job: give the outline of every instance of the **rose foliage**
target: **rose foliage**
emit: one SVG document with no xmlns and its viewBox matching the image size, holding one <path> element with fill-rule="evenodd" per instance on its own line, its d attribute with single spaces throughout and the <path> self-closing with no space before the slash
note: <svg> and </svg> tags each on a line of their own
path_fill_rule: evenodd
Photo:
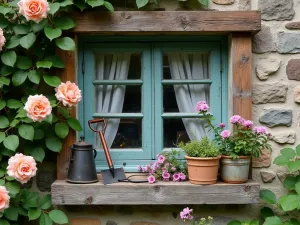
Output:
<svg viewBox="0 0 300 225">
<path fill-rule="evenodd" d="M 38 220 L 40 224 L 46 225 L 57 224 L 67 224 L 68 220 L 65 214 L 60 210 L 55 209 L 52 205 L 50 195 L 39 196 L 39 192 L 32 192 L 25 188 L 28 181 L 36 175 L 39 166 L 43 161 L 48 151 L 57 153 L 61 151 L 63 139 L 67 137 L 71 129 L 78 131 L 82 130 L 79 121 L 71 116 L 69 110 L 81 100 L 81 92 L 75 83 L 60 80 L 59 74 L 65 66 L 63 60 L 55 54 L 55 49 L 59 48 L 66 51 L 75 51 L 75 42 L 69 37 L 63 35 L 63 31 L 69 30 L 76 26 L 70 17 L 66 16 L 66 12 L 76 9 L 84 10 L 98 6 L 102 6 L 113 12 L 113 7 L 108 1 L 82 0 L 54 0 L 50 1 L 44 0 L 19 0 L 0 2 L 0 225 L 11 225 L 23 224 L 27 221 Z"/>
</svg>

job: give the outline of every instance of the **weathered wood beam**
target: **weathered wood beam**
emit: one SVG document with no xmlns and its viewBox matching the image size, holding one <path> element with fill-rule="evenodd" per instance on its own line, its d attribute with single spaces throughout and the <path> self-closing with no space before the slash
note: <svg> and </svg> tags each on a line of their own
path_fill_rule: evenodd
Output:
<svg viewBox="0 0 300 225">
<path fill-rule="evenodd" d="M 257 182 L 250 181 L 244 184 L 230 184 L 220 183 L 213 185 L 194 185 L 187 182 L 160 182 L 153 184 L 143 183 L 139 184 L 127 183 L 118 183 L 107 185 L 103 185 L 101 181 L 93 184 L 71 184 L 64 181 L 57 181 L 52 184 L 51 192 L 53 204 L 58 205 L 172 205 L 195 204 L 251 204 L 259 202 L 259 193 L 260 187 Z"/>
<path fill-rule="evenodd" d="M 97 33 L 102 34 L 152 34 L 156 35 L 161 34 L 194 34 L 217 33 L 244 32 L 257 33 L 260 29 L 261 26 L 260 11 L 117 11 L 113 13 L 104 12 L 75 13 L 70 15 L 76 21 L 76 27 L 71 31 L 76 33 L 93 34 Z"/>
</svg>

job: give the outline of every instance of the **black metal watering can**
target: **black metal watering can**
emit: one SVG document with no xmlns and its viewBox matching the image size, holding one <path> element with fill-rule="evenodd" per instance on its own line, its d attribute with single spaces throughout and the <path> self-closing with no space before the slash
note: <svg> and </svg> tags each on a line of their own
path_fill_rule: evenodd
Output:
<svg viewBox="0 0 300 225">
<path fill-rule="evenodd" d="M 91 144 L 88 144 L 82 140 L 79 142 L 77 142 L 72 145 L 70 149 L 71 151 L 70 161 L 69 166 L 68 175 L 66 181 L 72 183 L 84 184 L 97 182 L 98 180 L 94 158 L 96 157 L 97 153 L 96 151 Z"/>
</svg>

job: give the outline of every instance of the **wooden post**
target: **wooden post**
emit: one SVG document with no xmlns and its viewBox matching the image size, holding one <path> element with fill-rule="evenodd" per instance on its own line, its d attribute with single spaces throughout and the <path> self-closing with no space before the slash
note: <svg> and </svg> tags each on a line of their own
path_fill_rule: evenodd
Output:
<svg viewBox="0 0 300 225">
<path fill-rule="evenodd" d="M 247 33 L 232 33 L 232 49 L 231 53 L 232 61 L 232 66 L 233 82 L 232 86 L 233 94 L 233 115 L 239 115 L 247 119 L 252 120 L 252 42 L 251 35 Z M 252 163 L 251 161 L 249 173 L 249 178 L 252 178 Z"/>
<path fill-rule="evenodd" d="M 58 180 L 62 180 L 66 179 L 69 163 L 70 150 L 70 146 L 76 141 L 76 133 L 74 130 L 70 129 L 69 135 L 65 138 L 61 152 L 58 154 L 57 161 L 57 178 Z M 65 64 L 65 69 L 58 69 L 57 71 L 57 75 L 61 78 L 62 82 L 71 81 L 71 82 L 75 82 L 76 74 L 76 53 L 74 52 L 57 49 L 56 54 L 57 55 L 62 59 Z M 72 117 L 76 117 L 76 109 L 77 108 L 73 107 L 70 112 Z"/>
</svg>

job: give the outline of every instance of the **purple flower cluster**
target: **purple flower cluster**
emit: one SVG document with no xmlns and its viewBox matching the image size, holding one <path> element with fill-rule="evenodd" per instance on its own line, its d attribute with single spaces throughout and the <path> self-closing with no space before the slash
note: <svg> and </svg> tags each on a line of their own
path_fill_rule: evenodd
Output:
<svg viewBox="0 0 300 225">
<path fill-rule="evenodd" d="M 209 107 L 207 103 L 205 102 L 207 101 L 199 101 L 197 104 L 195 109 L 197 110 L 195 111 L 203 112 L 207 112 L 209 109 Z"/>
<path fill-rule="evenodd" d="M 180 218 L 184 221 L 188 220 L 192 220 L 193 218 L 192 214 L 193 210 L 194 209 L 190 209 L 187 207 L 183 209 L 184 210 L 180 212 Z"/>
<path fill-rule="evenodd" d="M 158 156 L 157 154 L 157 159 L 151 166 L 151 164 L 144 166 L 138 166 L 138 171 L 149 174 L 148 178 L 148 182 L 152 184 L 156 182 L 156 180 L 170 181 L 174 181 L 177 182 L 186 180 L 186 175 L 182 172 L 180 171 L 170 163 L 169 164 L 168 158 L 161 154 L 159 154 Z"/>
</svg>

